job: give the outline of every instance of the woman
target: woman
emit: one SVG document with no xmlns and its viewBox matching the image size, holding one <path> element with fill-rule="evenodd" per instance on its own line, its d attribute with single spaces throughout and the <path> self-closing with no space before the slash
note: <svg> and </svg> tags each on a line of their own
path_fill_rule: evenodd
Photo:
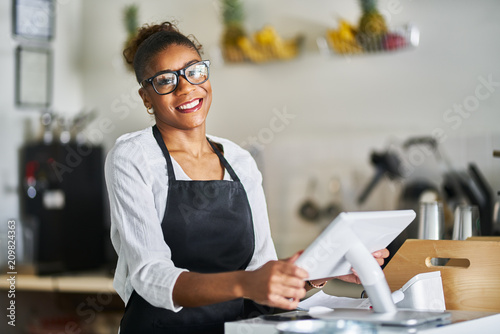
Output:
<svg viewBox="0 0 500 334">
<path fill-rule="evenodd" d="M 209 61 L 202 60 L 199 46 L 178 31 L 171 23 L 143 27 L 124 53 L 127 61 L 133 65 L 137 80 L 141 86 L 139 93 L 149 114 L 154 115 L 156 126 L 120 137 L 106 159 L 106 179 L 110 200 L 112 229 L 111 238 L 118 255 L 114 286 L 127 306 L 120 327 L 120 333 L 223 333 L 224 322 L 239 319 L 250 311 L 244 307 L 243 298 L 274 308 L 293 310 L 309 288 L 322 286 L 325 282 L 314 281 L 305 286 L 304 281 L 308 276 L 307 272 L 293 264 L 299 253 L 286 260 L 277 260 L 270 232 L 260 172 L 249 153 L 228 140 L 206 135 L 205 124 L 212 98 L 212 91 L 209 79 Z M 384 250 L 376 255 L 380 264 L 387 255 Z M 344 280 L 356 280 L 356 276 L 348 276 Z"/>
</svg>

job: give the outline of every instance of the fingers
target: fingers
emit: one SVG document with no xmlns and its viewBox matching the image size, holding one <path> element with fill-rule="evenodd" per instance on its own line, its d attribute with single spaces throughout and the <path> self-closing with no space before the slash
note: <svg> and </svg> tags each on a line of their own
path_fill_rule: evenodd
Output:
<svg viewBox="0 0 500 334">
<path fill-rule="evenodd" d="M 296 266 L 291 262 L 288 259 L 286 262 L 280 261 L 278 261 L 283 263 L 283 266 L 280 268 L 283 274 L 288 275 L 286 276 L 296 277 L 303 280 L 304 279 L 308 278 L 308 276 L 309 276 L 307 271 L 301 268 Z"/>
<path fill-rule="evenodd" d="M 286 260 L 268 262 L 262 268 L 255 271 L 253 275 L 254 279 L 249 282 L 251 288 L 249 292 L 250 298 L 259 303 L 274 307 L 279 307 L 285 309 L 292 309 L 296 308 L 300 299 L 305 297 L 306 291 L 304 287 L 304 281 L 308 276 L 308 272 L 294 265 L 293 262 L 300 254 L 297 254 Z"/>
<path fill-rule="evenodd" d="M 287 259 L 285 259 L 283 260 L 290 263 L 294 263 L 304 251 L 305 250 L 303 250 L 296 252 L 296 253 Z"/>
<path fill-rule="evenodd" d="M 337 279 L 350 283 L 361 284 L 361 282 L 359 278 L 356 273 L 355 273 L 352 274 L 344 275 L 336 277 Z M 352 271 L 354 272 L 354 270 Z"/>
<path fill-rule="evenodd" d="M 376 258 L 384 259 L 388 257 L 390 253 L 389 253 L 388 249 L 381 249 L 383 250 L 379 250 L 372 253 L 372 255 Z"/>
<path fill-rule="evenodd" d="M 295 282 L 300 284 L 293 286 L 282 284 L 284 285 L 274 285 L 274 292 L 269 297 L 270 302 L 270 306 L 282 308 L 291 310 L 297 308 L 300 299 L 304 298 L 306 294 L 303 281 Z"/>
<path fill-rule="evenodd" d="M 304 287 L 304 279 L 298 278 L 299 277 L 285 276 L 281 276 L 277 278 L 277 279 L 274 283 L 278 284 L 285 287 L 297 288 L 301 288 Z"/>
<path fill-rule="evenodd" d="M 357 273 L 355 269 L 351 268 L 353 274 L 345 275 L 337 277 L 336 278 L 344 281 L 352 283 L 361 284 L 361 282 Z M 379 250 L 372 253 L 373 256 L 380 266 L 384 264 L 384 259 L 388 257 L 390 252 L 386 249 L 381 249 L 383 250 Z"/>
<path fill-rule="evenodd" d="M 373 252 L 372 254 L 377 261 L 380 266 L 382 266 L 384 263 L 384 259 L 388 257 L 389 256 L 389 252 L 387 249 L 383 249 Z"/>
<path fill-rule="evenodd" d="M 297 308 L 300 301 L 300 299 L 289 298 L 285 298 L 281 296 L 277 295 L 275 295 L 270 298 L 270 302 L 268 306 L 276 307 L 282 309 L 289 310 L 293 310 Z"/>
<path fill-rule="evenodd" d="M 287 297 L 298 297 L 294 294 L 289 292 L 291 288 L 300 291 L 300 294 L 304 289 L 304 280 L 308 277 L 308 273 L 303 269 L 298 267 L 291 263 L 287 261 L 277 261 L 274 266 L 273 271 L 271 277 L 271 282 L 278 290 L 274 291 Z M 299 298 L 304 297 L 300 295 Z"/>
<path fill-rule="evenodd" d="M 275 294 L 276 295 L 280 296 L 286 299 L 293 299 L 300 300 L 300 299 L 305 297 L 306 293 L 306 292 L 305 288 L 297 288 L 286 286 L 282 286 L 276 289 L 277 290 Z"/>
</svg>

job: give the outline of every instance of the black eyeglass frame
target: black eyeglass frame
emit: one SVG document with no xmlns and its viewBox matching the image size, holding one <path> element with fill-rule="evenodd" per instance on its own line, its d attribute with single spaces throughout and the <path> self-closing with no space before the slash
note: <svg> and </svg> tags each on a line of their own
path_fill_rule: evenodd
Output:
<svg viewBox="0 0 500 334">
<path fill-rule="evenodd" d="M 155 75 L 149 78 L 142 81 L 140 85 L 144 88 L 146 82 L 150 84 L 158 95 L 166 95 L 171 93 L 175 91 L 178 86 L 180 80 L 179 79 L 180 76 L 184 77 L 189 83 L 195 85 L 199 85 L 204 83 L 209 80 L 210 70 L 210 60 L 204 60 L 190 64 L 183 68 L 179 70 L 175 71 L 167 70 L 156 73 Z M 177 79 L 176 84 L 173 90 L 167 93 L 160 93 L 156 88 L 153 83 L 153 81 L 156 77 L 166 73 L 174 73 Z M 192 66 L 200 63 L 204 63 L 207 67 L 207 76 L 205 80 L 201 82 L 197 83 L 192 82 L 186 77 L 185 72 L 186 69 Z"/>
</svg>

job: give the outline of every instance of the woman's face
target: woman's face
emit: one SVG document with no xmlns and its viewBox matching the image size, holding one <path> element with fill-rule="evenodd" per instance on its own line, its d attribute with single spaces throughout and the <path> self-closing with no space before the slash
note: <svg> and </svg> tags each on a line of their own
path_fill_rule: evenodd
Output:
<svg viewBox="0 0 500 334">
<path fill-rule="evenodd" d="M 165 95 L 160 95 L 156 93 L 153 87 L 149 84 L 139 90 L 145 106 L 154 109 L 156 122 L 161 127 L 170 127 L 183 130 L 190 130 L 201 127 L 204 128 L 205 122 L 212 100 L 212 92 L 211 85 L 209 80 L 199 85 L 194 85 L 190 83 L 183 77 L 179 76 L 178 86 L 173 92 Z M 167 70 L 177 71 L 195 62 L 201 61 L 200 57 L 196 51 L 185 46 L 173 45 L 168 48 L 157 55 L 147 67 L 144 79 L 150 78 L 159 72 Z"/>
</svg>

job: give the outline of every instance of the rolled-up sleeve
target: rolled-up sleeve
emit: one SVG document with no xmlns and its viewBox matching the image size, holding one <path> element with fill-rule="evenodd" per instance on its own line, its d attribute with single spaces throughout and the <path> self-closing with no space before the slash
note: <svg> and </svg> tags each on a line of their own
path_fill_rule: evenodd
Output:
<svg viewBox="0 0 500 334">
<path fill-rule="evenodd" d="M 175 267 L 171 259 L 171 252 L 163 237 L 160 218 L 156 209 L 151 168 L 144 154 L 144 150 L 139 143 L 131 141 L 118 143 L 108 154 L 105 165 L 105 175 L 110 204 L 111 226 L 111 240 L 118 255 L 117 268 L 115 274 L 114 287 L 126 304 L 134 290 L 147 301 L 154 306 L 171 310 L 176 312 L 183 308 L 173 303 L 172 293 L 174 285 L 178 277 L 185 269 Z"/>
</svg>

